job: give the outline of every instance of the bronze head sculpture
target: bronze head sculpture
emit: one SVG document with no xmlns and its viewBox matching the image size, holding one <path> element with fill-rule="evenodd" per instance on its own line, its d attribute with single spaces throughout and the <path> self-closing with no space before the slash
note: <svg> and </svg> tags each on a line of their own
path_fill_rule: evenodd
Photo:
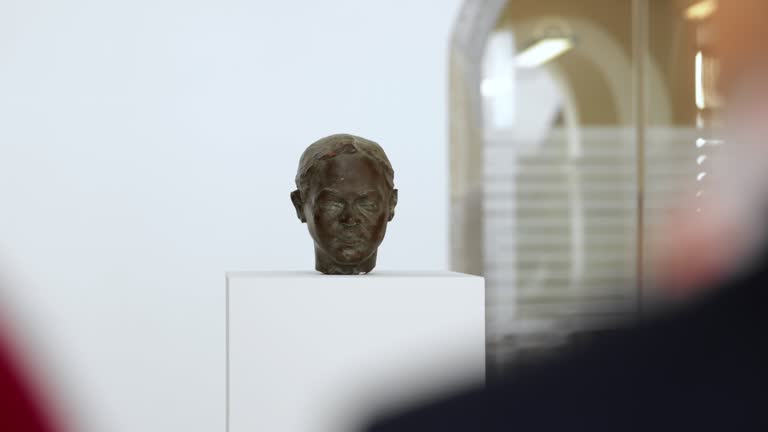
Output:
<svg viewBox="0 0 768 432">
<path fill-rule="evenodd" d="M 382 148 L 375 142 L 349 134 L 338 134 L 323 138 L 310 145 L 301 156 L 295 181 L 297 189 L 290 194 L 300 222 L 306 223 L 314 241 L 316 270 L 326 274 L 358 274 L 370 272 L 376 266 L 377 250 L 385 235 L 387 223 L 392 220 L 397 202 L 398 191 L 394 187 L 394 173 L 390 163 Z"/>
</svg>

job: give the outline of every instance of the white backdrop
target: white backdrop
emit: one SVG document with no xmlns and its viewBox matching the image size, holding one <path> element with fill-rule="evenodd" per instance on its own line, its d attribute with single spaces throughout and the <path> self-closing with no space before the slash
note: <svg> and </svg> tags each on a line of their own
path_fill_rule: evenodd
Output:
<svg viewBox="0 0 768 432">
<path fill-rule="evenodd" d="M 395 168 L 401 201 L 379 257 L 379 269 L 445 269 L 447 265 L 447 56 L 451 28 L 460 0 L 301 0 L 297 1 L 211 0 L 66 0 L 0 0 L 0 269 L 10 281 L 1 290 L 5 311 L 24 312 L 28 325 L 24 329 L 47 355 L 38 361 L 56 376 L 60 392 L 95 432 L 216 431 L 224 427 L 224 270 L 312 268 L 312 247 L 305 227 L 296 220 L 289 198 L 299 154 L 312 141 L 330 133 L 350 132 L 374 139 L 385 147 Z"/>
</svg>

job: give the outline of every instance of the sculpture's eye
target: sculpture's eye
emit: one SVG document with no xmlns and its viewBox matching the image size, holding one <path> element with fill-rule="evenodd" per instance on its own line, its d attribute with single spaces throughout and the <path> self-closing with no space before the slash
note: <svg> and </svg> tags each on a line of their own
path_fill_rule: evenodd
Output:
<svg viewBox="0 0 768 432">
<path fill-rule="evenodd" d="M 357 199 L 357 204 L 359 208 L 366 210 L 372 211 L 376 210 L 377 206 L 376 202 L 368 198 L 369 197 L 365 197 L 358 200 Z"/>
<path fill-rule="evenodd" d="M 344 206 L 344 204 L 340 202 L 336 201 L 326 201 L 321 204 L 322 208 L 328 211 L 339 211 L 343 210 Z"/>
</svg>

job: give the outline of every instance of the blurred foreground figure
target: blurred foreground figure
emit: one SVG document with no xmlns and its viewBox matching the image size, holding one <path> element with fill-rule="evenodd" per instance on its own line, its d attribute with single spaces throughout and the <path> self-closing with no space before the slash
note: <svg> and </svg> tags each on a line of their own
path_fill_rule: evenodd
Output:
<svg viewBox="0 0 768 432">
<path fill-rule="evenodd" d="M 601 340 L 591 347 L 554 359 L 550 363 L 515 371 L 504 381 L 429 405 L 400 416 L 381 420 L 370 432 L 454 431 L 768 431 L 768 357 L 766 347 L 768 292 L 768 272 L 756 269 L 754 273 L 722 287 L 704 302 L 680 315 Z M 768 253 L 760 264 L 764 268 L 768 267 Z"/>
<path fill-rule="evenodd" d="M 761 45 L 768 39 L 768 0 L 729 0 L 719 2 L 719 55 L 723 65 L 720 85 L 727 100 L 730 135 L 726 165 L 729 178 L 712 202 L 706 217 L 694 221 L 677 240 L 686 242 L 665 256 L 669 270 L 666 281 L 696 298 L 686 308 L 667 316 L 598 340 L 593 344 L 534 367 L 514 370 L 504 381 L 428 404 L 403 415 L 384 418 L 371 427 L 370 432 L 410 431 L 747 431 L 768 430 L 768 295 L 768 246 L 764 235 L 768 229 L 768 53 Z"/>
<path fill-rule="evenodd" d="M 0 431 L 7 432 L 52 432 L 60 430 L 53 428 L 49 417 L 37 398 L 27 378 L 21 370 L 16 353 L 11 351 L 10 346 L 0 331 Z"/>
</svg>

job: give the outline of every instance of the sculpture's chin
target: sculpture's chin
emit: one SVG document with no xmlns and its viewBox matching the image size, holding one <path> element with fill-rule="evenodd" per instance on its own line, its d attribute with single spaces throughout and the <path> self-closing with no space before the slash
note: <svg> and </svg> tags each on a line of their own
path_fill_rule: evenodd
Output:
<svg viewBox="0 0 768 432">
<path fill-rule="evenodd" d="M 376 261 L 376 252 L 374 249 L 373 253 L 365 254 L 361 251 L 357 250 L 344 250 L 344 249 L 333 255 L 328 255 L 320 251 L 316 251 L 316 270 L 325 274 L 342 275 L 349 275 L 364 274 L 369 272 L 375 267 Z"/>
<path fill-rule="evenodd" d="M 351 248 L 342 248 L 335 253 L 334 256 L 336 262 L 349 265 L 354 265 L 359 263 L 365 260 L 371 254 L 366 251 L 362 251 L 356 248 L 349 247 Z"/>
<path fill-rule="evenodd" d="M 369 270 L 361 270 L 354 266 L 332 266 L 325 269 L 318 269 L 318 271 L 328 275 L 356 275 L 365 274 L 371 271 Z"/>
</svg>

